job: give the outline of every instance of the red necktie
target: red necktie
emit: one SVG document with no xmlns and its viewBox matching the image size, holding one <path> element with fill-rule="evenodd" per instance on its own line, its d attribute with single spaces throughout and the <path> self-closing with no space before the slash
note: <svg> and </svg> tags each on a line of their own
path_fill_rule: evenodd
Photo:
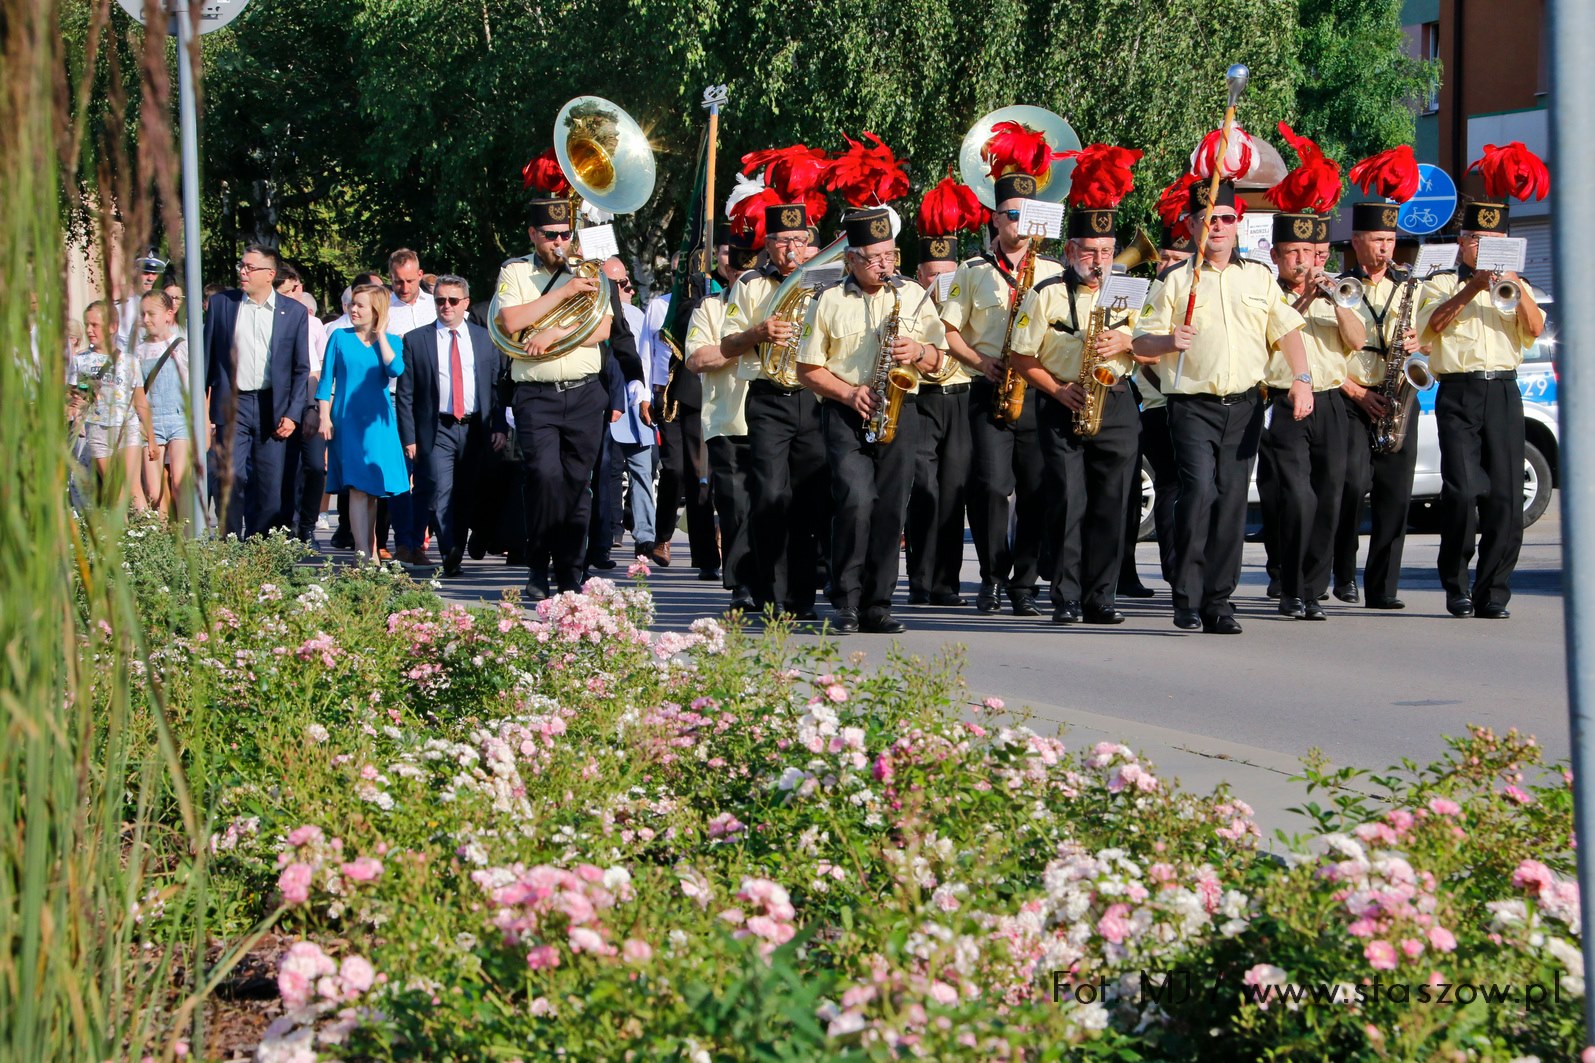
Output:
<svg viewBox="0 0 1595 1063">
<path fill-rule="evenodd" d="M 465 412 L 463 393 L 463 372 L 457 330 L 451 328 L 450 363 L 450 381 L 452 397 L 452 414 L 457 420 L 463 419 Z"/>
</svg>

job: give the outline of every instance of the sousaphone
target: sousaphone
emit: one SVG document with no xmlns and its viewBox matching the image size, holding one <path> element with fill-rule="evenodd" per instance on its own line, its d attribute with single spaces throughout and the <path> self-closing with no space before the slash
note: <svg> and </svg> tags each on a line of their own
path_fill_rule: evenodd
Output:
<svg viewBox="0 0 1595 1063">
<path fill-rule="evenodd" d="M 1041 132 L 1052 152 L 1079 150 L 1082 145 L 1078 136 L 1065 119 L 1043 108 L 1030 105 L 1009 105 L 986 114 L 966 134 L 959 152 L 959 165 L 962 181 L 973 190 L 981 203 L 989 209 L 995 209 L 995 181 L 991 174 L 991 162 L 986 153 L 986 147 L 993 134 L 993 125 L 1012 120 L 1028 130 Z M 1038 190 L 1032 198 L 1050 202 L 1062 202 L 1068 194 L 1074 160 L 1053 161 L 1045 172 L 1037 177 Z"/>
<path fill-rule="evenodd" d="M 634 119 L 616 104 L 596 96 L 582 96 L 569 101 L 559 110 L 554 129 L 554 147 L 558 163 L 571 188 L 569 195 L 573 230 L 579 226 L 581 205 L 584 201 L 613 215 L 630 214 L 645 204 L 652 195 L 656 178 L 655 161 L 645 133 Z M 597 280 L 597 291 L 568 297 L 527 328 L 509 337 L 497 324 L 499 308 L 496 292 L 488 310 L 488 331 L 495 346 L 511 358 L 528 359 L 524 346 L 526 336 L 557 325 L 573 330 L 548 348 L 542 359 L 558 357 L 585 345 L 612 306 L 611 282 L 601 272 L 601 262 L 581 259 L 577 238 L 573 238 L 565 263 L 572 275 Z"/>
</svg>

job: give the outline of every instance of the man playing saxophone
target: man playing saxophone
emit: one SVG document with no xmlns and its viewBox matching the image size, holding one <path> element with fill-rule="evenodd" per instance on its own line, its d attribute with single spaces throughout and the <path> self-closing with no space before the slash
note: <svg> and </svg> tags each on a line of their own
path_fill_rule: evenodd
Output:
<svg viewBox="0 0 1595 1063">
<path fill-rule="evenodd" d="M 891 613 L 892 595 L 898 579 L 901 536 L 912 482 L 920 424 L 911 407 L 919 375 L 933 373 L 943 364 L 945 336 L 931 299 L 916 282 L 895 275 L 895 242 L 887 209 L 859 210 L 845 217 L 847 279 L 817 294 L 805 319 L 797 360 L 798 380 L 820 398 L 822 431 L 831 471 L 834 507 L 831 541 L 831 596 L 838 632 L 898 633 L 906 629 Z M 895 425 L 885 431 L 878 421 L 884 398 L 910 380 L 909 394 L 901 394 Z M 898 367 L 908 368 L 907 381 L 897 381 Z"/>
<path fill-rule="evenodd" d="M 1133 367 L 1132 332 L 1141 307 L 1111 307 L 1101 301 L 1103 285 L 1113 270 L 1115 210 L 1080 208 L 1071 212 L 1065 249 L 1066 272 L 1037 283 L 1021 307 L 1012 345 L 1017 365 L 1036 395 L 1038 430 L 1045 467 L 1049 513 L 1044 532 L 1052 539 L 1051 593 L 1054 624 L 1121 624 L 1126 616 L 1115 607 L 1130 492 L 1136 476 L 1141 417 L 1127 378 Z M 1089 399 L 1095 405 L 1095 431 L 1080 421 Z"/>
<path fill-rule="evenodd" d="M 784 373 L 776 380 L 760 362 L 760 345 L 794 342 L 798 326 L 772 315 L 772 299 L 781 282 L 803 263 L 811 237 L 804 203 L 769 205 L 764 213 L 766 263 L 740 276 L 727 294 L 721 353 L 728 360 L 749 359 L 739 372 L 751 377 L 745 401 L 751 464 L 750 530 L 757 582 L 753 589 L 757 608 L 771 606 L 798 619 L 811 621 L 818 580 L 818 544 L 821 524 L 828 510 L 828 479 L 817 405 L 812 395 Z"/>
<path fill-rule="evenodd" d="M 1324 288 L 1334 285 L 1317 266 L 1317 230 L 1328 222 L 1311 212 L 1275 214 L 1271 254 L 1279 272 L 1279 285 L 1306 323 L 1301 333 L 1314 400 L 1312 414 L 1301 419 L 1294 418 L 1289 389 L 1295 378 L 1284 356 L 1277 349 L 1270 358 L 1265 382 L 1273 407 L 1260 445 L 1258 486 L 1281 582 L 1279 614 L 1294 619 L 1325 620 L 1318 596 L 1327 592 L 1346 467 L 1346 418 L 1337 398 L 1350 353 L 1361 348 L 1365 334 L 1353 286 L 1332 296 Z"/>
<path fill-rule="evenodd" d="M 969 521 L 979 561 L 981 583 L 976 604 L 978 612 L 991 615 L 1000 609 L 999 593 L 1005 588 L 1016 616 L 1040 615 L 1035 603 L 1045 516 L 1042 492 L 1044 474 L 1034 404 L 1027 403 L 1016 424 L 998 424 L 994 419 L 1003 345 L 1017 290 L 1017 276 L 1032 239 L 1021 233 L 1018 221 L 1022 201 L 1035 195 L 1038 181 L 1026 173 L 1007 173 L 995 180 L 991 249 L 959 265 L 940 317 L 947 329 L 947 350 L 973 372 L 969 409 L 973 459 L 967 485 Z M 1034 264 L 1033 284 L 1063 273 L 1063 264 L 1053 257 L 1037 255 Z M 1015 531 L 1009 543 L 1010 496 L 1014 498 Z"/>
</svg>

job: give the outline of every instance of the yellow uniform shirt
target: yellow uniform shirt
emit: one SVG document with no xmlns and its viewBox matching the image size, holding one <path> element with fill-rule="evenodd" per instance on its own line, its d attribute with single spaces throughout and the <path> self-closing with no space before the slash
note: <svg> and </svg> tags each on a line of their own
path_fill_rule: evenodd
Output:
<svg viewBox="0 0 1595 1063">
<path fill-rule="evenodd" d="M 1084 337 L 1101 290 L 1080 285 L 1072 289 L 1064 274 L 1035 285 L 1022 303 L 1012 342 L 1014 352 L 1033 357 L 1059 382 L 1078 382 L 1080 378 Z M 1106 327 L 1130 337 L 1140 310 L 1139 306 L 1126 310 L 1111 311 L 1106 318 Z M 1133 357 L 1127 352 L 1107 361 L 1121 378 L 1127 376 L 1134 366 Z"/>
<path fill-rule="evenodd" d="M 1347 275 L 1356 277 L 1364 284 L 1364 297 L 1359 309 L 1367 331 L 1363 349 L 1349 353 L 1346 377 L 1363 387 L 1378 387 L 1383 383 L 1386 357 L 1384 350 L 1386 344 L 1400 345 L 1398 322 L 1403 295 L 1405 275 L 1388 269 L 1376 284 L 1358 269 Z M 1414 293 L 1413 309 L 1415 321 L 1419 298 L 1418 293 Z"/>
<path fill-rule="evenodd" d="M 1503 314 L 1493 306 L 1488 289 L 1476 293 L 1448 328 L 1438 333 L 1430 329 L 1429 322 L 1435 310 L 1462 289 L 1466 279 L 1459 271 L 1445 271 L 1428 278 L 1422 289 L 1417 317 L 1421 343 L 1432 346 L 1428 358 L 1430 369 L 1436 374 L 1516 369 L 1534 340 L 1515 308 Z"/>
<path fill-rule="evenodd" d="M 501 268 L 496 289 L 500 309 L 527 304 L 539 299 L 545 289 L 558 290 L 572 280 L 572 273 L 562 269 L 551 285 L 549 280 L 556 275 L 535 255 L 506 262 Z M 535 361 L 522 358 L 511 359 L 511 379 L 517 382 L 552 382 L 574 380 L 601 372 L 602 358 L 597 344 L 574 349 L 558 357 Z"/>
<path fill-rule="evenodd" d="M 1337 389 L 1346 377 L 1348 361 L 1353 354 L 1340 332 L 1333 301 L 1319 296 L 1310 303 L 1304 316 L 1306 323 L 1301 334 L 1309 372 L 1312 377 L 1312 388 L 1315 392 Z M 1287 390 L 1296 377 L 1283 353 L 1276 349 L 1271 353 L 1265 382 L 1270 389 Z M 1298 297 L 1294 292 L 1281 289 L 1292 306 Z"/>
<path fill-rule="evenodd" d="M 709 439 L 725 436 L 746 436 L 745 407 L 747 381 L 737 379 L 737 363 L 728 363 L 720 368 L 699 374 L 704 389 L 701 416 L 704 438 Z M 705 346 L 718 346 L 721 342 L 726 314 L 725 293 L 704 298 L 690 315 L 685 347 L 688 358 Z M 749 353 L 744 359 L 754 357 Z"/>
<path fill-rule="evenodd" d="M 1147 366 L 1137 363 L 1135 373 L 1136 382 L 1142 398 L 1141 407 L 1142 411 L 1166 408 L 1167 400 L 1158 386 L 1161 382 L 1161 370 L 1156 366 Z M 1161 279 L 1154 279 L 1149 287 L 1148 296 L 1148 304 L 1156 300 L 1158 291 L 1162 283 Z"/>
<path fill-rule="evenodd" d="M 1237 258 L 1221 271 L 1204 261 L 1193 320 L 1197 332 L 1189 350 L 1170 352 L 1161 359 L 1158 368 L 1164 395 L 1229 395 L 1253 389 L 1265 379 L 1270 353 L 1284 336 L 1303 327 L 1303 318 L 1290 306 L 1267 266 Z M 1164 273 L 1161 284 L 1151 294 L 1135 330 L 1135 335 L 1166 335 L 1184 320 L 1194 270 L 1187 264 Z"/>
<path fill-rule="evenodd" d="M 844 282 L 824 289 L 811 303 L 803 326 L 797 361 L 804 365 L 822 365 L 847 384 L 869 386 L 875 381 L 880 354 L 881 327 L 891 315 L 895 305 L 899 318 L 899 336 L 945 349 L 946 336 L 932 301 L 915 281 L 900 277 L 868 295 L 850 278 Z"/>
<path fill-rule="evenodd" d="M 745 272 L 732 285 L 725 295 L 726 313 L 722 336 L 738 333 L 758 325 L 769 316 L 773 297 L 783 278 L 777 267 L 769 262 L 755 269 Z M 749 352 L 738 361 L 736 372 L 743 382 L 768 378 L 762 369 L 758 351 Z"/>
<path fill-rule="evenodd" d="M 979 353 L 991 358 L 1000 358 L 1014 290 L 1012 274 L 1000 270 L 990 252 L 962 262 L 955 272 L 946 302 L 940 309 L 940 318 L 945 325 L 958 331 L 965 342 Z M 1034 264 L 1033 285 L 1063 272 L 1063 264 L 1050 256 L 1038 255 Z"/>
</svg>

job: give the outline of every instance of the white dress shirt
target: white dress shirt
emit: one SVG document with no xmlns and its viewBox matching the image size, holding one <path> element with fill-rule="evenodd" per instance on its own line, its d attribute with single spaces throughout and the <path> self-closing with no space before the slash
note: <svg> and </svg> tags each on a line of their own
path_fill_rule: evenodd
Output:
<svg viewBox="0 0 1595 1063">
<path fill-rule="evenodd" d="M 328 336 L 328 328 L 312 313 L 308 318 L 308 351 L 310 374 L 318 378 L 322 373 Z"/>
<path fill-rule="evenodd" d="M 390 304 L 388 313 L 387 332 L 401 337 L 411 331 L 434 323 L 437 319 L 435 298 L 423 290 L 419 290 L 414 303 L 405 304 L 396 294 L 390 295 Z"/>
<path fill-rule="evenodd" d="M 269 358 L 277 301 L 277 292 L 270 292 L 263 303 L 256 303 L 246 295 L 239 304 L 233 342 L 235 358 L 235 389 L 240 392 L 254 392 L 269 387 Z"/>
<path fill-rule="evenodd" d="M 434 330 L 437 348 L 438 406 L 439 414 L 453 414 L 453 400 L 450 350 L 451 342 L 451 331 L 457 334 L 461 362 L 463 386 L 463 408 L 467 418 L 477 411 L 477 398 L 475 391 L 474 353 L 467 323 L 463 322 L 452 330 L 439 319 Z"/>
</svg>

